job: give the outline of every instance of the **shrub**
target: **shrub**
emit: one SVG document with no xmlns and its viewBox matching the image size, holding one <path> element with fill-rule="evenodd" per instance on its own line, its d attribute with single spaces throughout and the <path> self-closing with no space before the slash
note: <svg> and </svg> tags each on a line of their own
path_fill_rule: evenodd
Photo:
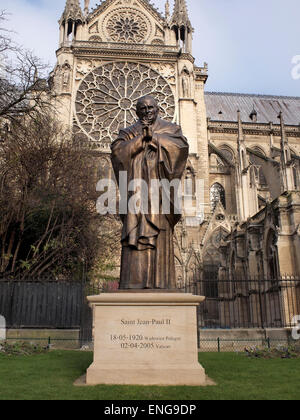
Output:
<svg viewBox="0 0 300 420">
<path fill-rule="evenodd" d="M 6 341 L 2 342 L 0 342 L 0 353 L 10 356 L 26 356 L 45 353 L 49 350 L 48 345 L 47 347 L 43 347 L 39 345 L 30 343 L 28 342 L 17 342 L 9 343 Z"/>
<path fill-rule="evenodd" d="M 285 359 L 295 359 L 300 358 L 300 348 L 298 344 L 294 344 L 288 346 L 280 345 L 275 348 L 261 348 L 255 347 L 245 348 L 245 353 L 247 357 L 253 358 L 274 359 L 278 358 Z"/>
</svg>

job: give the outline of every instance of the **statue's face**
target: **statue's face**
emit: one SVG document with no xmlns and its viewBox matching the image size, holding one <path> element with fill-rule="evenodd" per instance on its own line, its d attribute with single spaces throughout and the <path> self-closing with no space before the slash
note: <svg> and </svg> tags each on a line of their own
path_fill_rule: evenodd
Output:
<svg viewBox="0 0 300 420">
<path fill-rule="evenodd" d="M 153 98 L 149 97 L 145 97 L 147 98 L 144 98 L 140 101 L 139 102 L 137 106 L 137 115 L 141 122 L 145 124 L 146 125 L 153 125 L 156 120 L 158 116 L 159 110 L 158 106 L 156 102 Z"/>
</svg>

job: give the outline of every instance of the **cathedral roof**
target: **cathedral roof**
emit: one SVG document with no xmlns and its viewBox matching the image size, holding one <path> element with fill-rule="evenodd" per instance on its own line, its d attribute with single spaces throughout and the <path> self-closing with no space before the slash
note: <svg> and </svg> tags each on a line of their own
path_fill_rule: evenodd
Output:
<svg viewBox="0 0 300 420">
<path fill-rule="evenodd" d="M 240 94 L 236 93 L 229 93 L 207 92 L 205 94 L 205 99 L 207 110 L 207 117 L 215 121 L 231 121 L 229 122 L 237 121 L 237 111 L 241 110 L 241 118 L 243 122 L 249 123 L 253 122 L 250 117 L 254 110 L 254 108 L 257 114 L 257 123 L 267 123 L 280 124 L 279 115 L 280 111 L 284 114 L 284 120 L 286 125 L 300 125 L 300 97 L 273 96 L 269 95 Z"/>
</svg>

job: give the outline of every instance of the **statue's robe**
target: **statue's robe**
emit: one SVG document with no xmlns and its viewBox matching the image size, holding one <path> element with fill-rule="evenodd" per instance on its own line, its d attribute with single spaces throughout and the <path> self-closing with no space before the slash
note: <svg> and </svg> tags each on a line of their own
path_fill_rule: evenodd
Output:
<svg viewBox="0 0 300 420">
<path fill-rule="evenodd" d="M 181 218 L 180 209 L 175 208 L 174 191 L 170 198 L 170 211 L 163 215 L 162 208 L 164 189 L 159 188 L 159 211 L 153 204 L 150 193 L 150 188 L 148 188 L 148 207 L 146 215 L 142 211 L 137 214 L 133 214 L 128 211 L 126 215 L 121 215 L 123 224 L 122 239 L 122 252 L 120 290 L 133 289 L 176 289 L 173 235 L 175 226 Z M 143 129 L 140 121 L 128 128 L 121 130 L 117 139 L 112 145 L 112 162 L 117 181 L 120 185 L 119 175 L 120 171 L 126 171 L 128 183 L 135 179 L 143 179 L 150 186 L 151 180 L 181 180 L 187 162 L 189 147 L 186 139 L 183 135 L 180 127 L 160 119 L 157 119 L 153 126 L 153 137 L 151 143 L 142 142 L 143 136 Z M 134 192 L 128 192 L 127 205 Z"/>
</svg>

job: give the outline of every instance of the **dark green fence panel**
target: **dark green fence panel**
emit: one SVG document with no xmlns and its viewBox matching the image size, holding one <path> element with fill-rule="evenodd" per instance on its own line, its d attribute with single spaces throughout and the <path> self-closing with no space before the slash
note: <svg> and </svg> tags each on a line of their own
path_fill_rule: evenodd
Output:
<svg viewBox="0 0 300 420">
<path fill-rule="evenodd" d="M 0 314 L 6 318 L 8 328 L 56 328 L 73 329 L 81 327 L 81 318 L 85 293 L 85 284 L 76 282 L 30 281 L 0 281 Z"/>
</svg>

